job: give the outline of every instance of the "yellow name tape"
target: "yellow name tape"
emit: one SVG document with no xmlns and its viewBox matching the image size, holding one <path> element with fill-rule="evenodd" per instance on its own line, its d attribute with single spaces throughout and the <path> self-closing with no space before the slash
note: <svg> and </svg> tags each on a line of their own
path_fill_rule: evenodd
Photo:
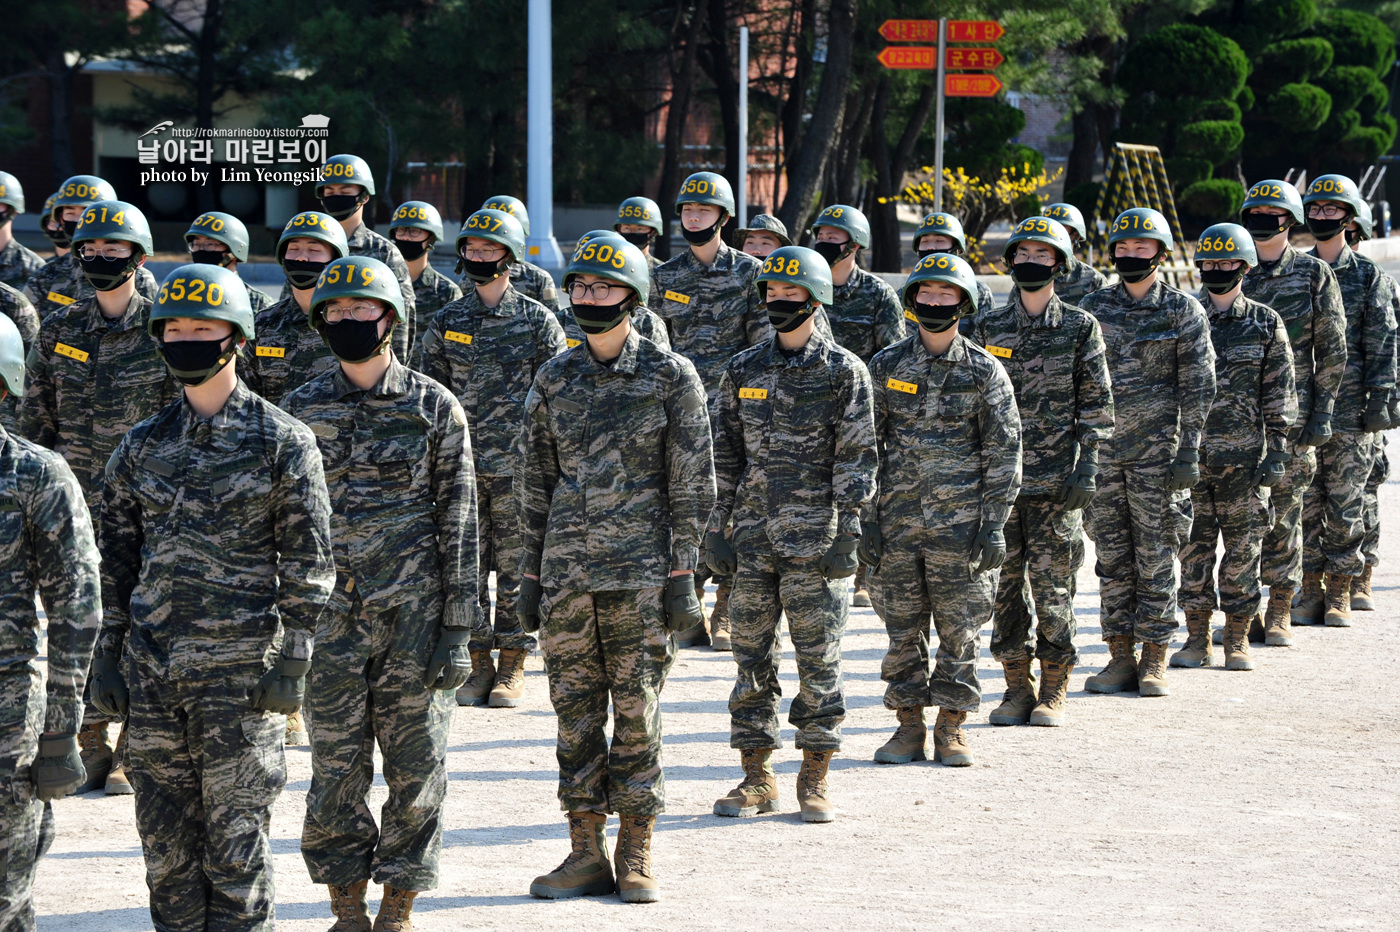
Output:
<svg viewBox="0 0 1400 932">
<path fill-rule="evenodd" d="M 690 300 L 690 296 L 673 291 L 667 290 L 664 295 L 666 299 L 689 305 Z"/>
<path fill-rule="evenodd" d="M 284 348 L 267 346 L 258 346 L 256 349 L 256 356 L 261 357 L 284 358 L 286 352 Z"/>
<path fill-rule="evenodd" d="M 768 396 L 768 390 L 760 388 L 740 388 L 739 395 L 740 399 L 765 400 Z"/>
<path fill-rule="evenodd" d="M 1002 358 L 1011 358 L 1013 354 L 1012 349 L 987 344 L 985 348 L 988 352 L 995 356 Z"/>
<path fill-rule="evenodd" d="M 46 297 L 48 301 L 65 306 L 75 303 L 77 299 L 52 291 L 49 291 Z"/>
<path fill-rule="evenodd" d="M 579 339 L 566 338 L 566 344 L 569 349 L 573 348 L 579 345 L 583 341 L 577 340 Z"/>
<path fill-rule="evenodd" d="M 457 342 L 466 345 L 470 345 L 473 340 L 473 336 L 469 334 L 465 334 L 452 331 L 445 331 L 445 337 L 448 341 Z"/>
<path fill-rule="evenodd" d="M 902 392 L 912 394 L 917 394 L 918 390 L 918 384 L 906 382 L 892 378 L 890 378 L 887 383 L 888 388 Z"/>
<path fill-rule="evenodd" d="M 80 362 L 87 362 L 89 358 L 89 353 L 61 343 L 57 343 L 55 347 L 55 352 L 60 355 L 70 358 Z"/>
</svg>

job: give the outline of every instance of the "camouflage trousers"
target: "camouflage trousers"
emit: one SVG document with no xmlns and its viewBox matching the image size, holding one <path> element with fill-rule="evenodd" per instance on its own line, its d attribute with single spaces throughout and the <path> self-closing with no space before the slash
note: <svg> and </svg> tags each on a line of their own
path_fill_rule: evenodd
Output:
<svg viewBox="0 0 1400 932">
<path fill-rule="evenodd" d="M 974 522 L 929 529 L 922 526 L 892 527 L 882 524 L 883 556 L 880 566 L 869 574 L 872 600 L 887 629 L 890 644 L 881 666 L 881 677 L 887 684 L 883 704 L 889 709 L 930 706 L 974 713 L 980 706 L 981 691 L 976 669 L 980 630 L 992 613 L 998 578 L 998 572 L 974 573 L 968 561 L 977 526 Z M 938 637 L 938 648 L 932 672 L 930 668 L 931 624 Z"/>
<path fill-rule="evenodd" d="M 1317 466 L 1317 448 L 1297 446 L 1296 438 L 1290 436 L 1289 447 L 1291 455 L 1283 480 L 1270 491 L 1275 514 L 1275 525 L 1266 533 L 1261 550 L 1261 582 L 1271 588 L 1284 588 L 1295 591 L 1302 586 L 1303 530 L 1302 525 L 1304 496 L 1313 479 Z"/>
<path fill-rule="evenodd" d="M 1145 643 L 1167 644 L 1177 628 L 1176 611 L 1177 583 L 1175 561 L 1179 547 L 1188 537 L 1193 517 L 1190 491 L 1168 493 L 1169 462 L 1123 462 L 1110 460 L 1101 464 L 1097 492 L 1088 510 L 1086 526 L 1097 552 L 1096 572 L 1101 582 L 1101 637 L 1132 636 Z"/>
<path fill-rule="evenodd" d="M 1317 468 L 1313 479 L 1304 496 L 1303 517 L 1304 540 L 1302 568 L 1305 573 L 1324 573 L 1359 576 L 1364 566 L 1362 547 L 1365 531 L 1363 505 L 1365 490 L 1373 465 L 1375 444 L 1373 434 L 1335 431 L 1329 442 L 1317 449 Z"/>
<path fill-rule="evenodd" d="M 1387 442 L 1385 434 L 1374 434 L 1373 466 L 1365 485 L 1362 510 L 1363 514 L 1364 532 L 1362 551 L 1366 564 L 1374 567 L 1379 564 L 1380 516 L 1378 493 L 1380 487 L 1389 477 L 1389 464 L 1386 450 Z"/>
<path fill-rule="evenodd" d="M 1263 536 L 1275 522 L 1269 491 L 1258 488 L 1256 481 L 1257 466 L 1249 465 L 1207 465 L 1201 466 L 1202 479 L 1192 491 L 1194 518 L 1189 540 L 1181 549 L 1181 607 L 1187 611 L 1214 611 L 1217 607 L 1227 615 L 1257 615 L 1262 609 L 1259 563 Z M 1216 568 L 1217 540 L 1223 538 L 1224 554 L 1219 564 L 1218 601 Z"/>
<path fill-rule="evenodd" d="M 664 811 L 665 784 L 662 766 L 662 725 L 659 697 L 675 654 L 675 642 L 664 622 L 661 588 L 596 592 L 545 589 L 541 602 L 540 644 L 547 664 L 551 699 L 558 719 L 556 754 L 559 766 L 558 798 L 564 811 L 586 810 L 656 816 Z M 610 698 L 613 722 L 611 748 L 606 733 Z"/>
<path fill-rule="evenodd" d="M 520 581 L 518 565 L 523 545 L 520 535 L 518 511 L 513 492 L 512 476 L 478 476 L 476 485 L 478 502 L 478 533 L 480 541 L 479 587 L 482 610 L 475 623 L 468 646 L 472 650 L 512 649 L 535 650 L 536 638 L 524 632 L 515 613 Z M 496 573 L 496 602 L 493 628 L 487 575 L 494 569 Z"/>
<path fill-rule="evenodd" d="M 1066 510 L 1062 502 L 1047 498 L 1019 497 L 1012 509 L 1004 530 L 1007 550 L 997 590 L 991 652 L 998 661 L 1020 654 L 1057 664 L 1078 664 L 1079 656 L 1073 642 L 1076 630 L 1073 604 L 1076 592 L 1076 576 L 1085 558 L 1081 510 Z M 1033 605 L 1036 621 L 1036 639 L 1031 638 L 1031 613 Z"/>
<path fill-rule="evenodd" d="M 129 690 L 127 769 L 135 794 L 135 815 L 145 860 L 152 918 L 156 932 L 201 932 L 209 928 L 237 932 L 258 932 L 274 929 L 274 882 L 269 833 L 271 810 L 286 781 L 284 747 L 286 716 L 254 710 L 248 697 L 259 675 L 170 679 L 151 662 L 127 653 L 126 671 Z"/>
<path fill-rule="evenodd" d="M 4 788 L 4 797 L 7 801 L 0 809 L 0 853 L 3 858 L 4 872 L 0 879 L 0 929 L 4 932 L 33 932 L 36 926 L 33 898 L 33 885 L 39 860 L 48 850 L 54 838 L 54 820 L 51 803 L 40 802 L 33 794 L 33 788 L 27 773 L 11 778 L 12 785 Z"/>
<path fill-rule="evenodd" d="M 313 770 L 301 840 L 301 851 L 313 883 L 347 885 L 366 879 L 417 892 L 437 886 L 447 779 L 446 758 L 454 692 L 425 689 L 422 680 L 437 640 L 442 604 L 438 594 L 381 611 L 366 610 L 357 594 L 349 611 L 327 608 L 318 629 L 308 699 Z M 377 824 L 366 800 L 374 779 L 374 747 L 381 752 L 384 778 L 390 792 Z"/>
</svg>

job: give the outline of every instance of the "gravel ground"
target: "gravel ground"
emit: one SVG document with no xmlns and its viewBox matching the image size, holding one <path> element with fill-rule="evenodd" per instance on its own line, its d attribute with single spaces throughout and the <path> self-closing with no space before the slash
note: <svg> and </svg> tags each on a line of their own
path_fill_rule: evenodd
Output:
<svg viewBox="0 0 1400 932">
<path fill-rule="evenodd" d="M 1199 929 L 1219 922 L 1241 930 L 1394 929 L 1400 912 L 1400 703 L 1387 680 L 1400 658 L 1400 543 L 1389 533 L 1375 582 L 1378 612 L 1358 613 L 1352 629 L 1303 628 L 1291 648 L 1256 648 L 1256 671 L 1170 670 L 1171 697 L 1089 696 L 1081 687 L 1108 659 L 1100 637 L 1091 551 L 1076 602 L 1083 662 L 1074 673 L 1066 728 L 990 728 L 985 719 L 1004 686 L 984 629 L 979 667 L 986 699 L 969 732 L 976 766 L 957 770 L 930 763 L 877 767 L 871 757 L 895 726 L 883 705 L 879 666 L 887 640 L 870 609 L 852 610 L 844 646 L 848 715 L 831 779 L 839 819 L 823 826 L 799 822 L 794 781 L 802 755 L 789 746 L 776 754 L 784 811 L 746 820 L 716 818 L 710 806 L 739 779 L 738 754 L 728 748 L 727 696 L 734 673 L 731 656 L 704 649 L 682 650 L 663 695 L 669 811 L 659 821 L 654 851 L 663 902 L 628 908 L 612 897 L 556 902 L 532 900 L 526 892 L 533 877 L 552 869 L 567 852 L 567 830 L 555 798 L 554 719 L 538 658 L 531 659 L 524 707 L 514 710 L 458 709 L 454 721 L 441 886 L 417 899 L 416 926 L 419 930 L 580 928 L 765 929 L 953 927 L 987 929 Z M 40 930 L 122 932 L 151 928 L 132 798 L 90 794 L 56 803 L 58 839 L 39 869 L 36 895 Z M 288 748 L 289 783 L 273 816 L 279 928 L 322 931 L 332 923 L 324 888 L 310 884 L 297 847 L 311 760 L 305 748 Z M 1381 489 L 1385 527 L 1400 525 L 1400 477 Z M 797 676 L 789 646 L 784 659 L 783 692 L 793 695 Z M 386 796 L 381 779 L 372 794 L 376 809 Z"/>
</svg>

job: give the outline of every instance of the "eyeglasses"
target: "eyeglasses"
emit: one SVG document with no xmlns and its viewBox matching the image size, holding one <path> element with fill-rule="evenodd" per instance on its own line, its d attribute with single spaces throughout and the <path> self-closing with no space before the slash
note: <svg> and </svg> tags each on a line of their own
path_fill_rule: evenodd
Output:
<svg viewBox="0 0 1400 932">
<path fill-rule="evenodd" d="M 1199 269 L 1203 271 L 1233 271 L 1240 267 L 1241 260 L 1203 260 L 1198 263 Z"/>
<path fill-rule="evenodd" d="M 90 259 L 100 257 L 110 259 L 129 258 L 133 253 L 133 247 L 126 245 L 109 245 L 100 247 L 89 244 L 83 244 L 76 249 L 81 258 Z"/>
<path fill-rule="evenodd" d="M 335 307 L 329 306 L 323 308 L 321 312 L 324 319 L 329 323 L 338 323 L 349 317 L 359 322 L 367 322 L 380 320 L 384 312 L 382 307 L 375 304 L 361 303 L 348 306 Z"/>
<path fill-rule="evenodd" d="M 461 253 L 466 259 L 481 260 L 487 260 L 499 258 L 505 254 L 505 248 L 499 245 L 487 247 L 463 247 Z"/>
<path fill-rule="evenodd" d="M 188 251 L 192 254 L 198 251 L 203 251 L 228 252 L 227 246 L 221 243 L 215 242 L 209 242 L 201 243 L 192 241 L 187 244 Z"/>
<path fill-rule="evenodd" d="M 1317 219 L 1336 219 L 1347 215 L 1349 211 L 1347 207 L 1332 205 L 1313 204 L 1308 206 L 1308 216 Z"/>
<path fill-rule="evenodd" d="M 428 231 L 416 228 L 406 227 L 403 227 L 394 229 L 393 236 L 396 239 L 414 242 L 420 241 L 428 239 L 430 235 Z"/>
<path fill-rule="evenodd" d="M 568 290 L 571 301 L 576 302 L 582 300 L 585 295 L 589 295 L 596 301 L 606 303 L 613 290 L 625 292 L 629 290 L 626 286 L 603 281 L 586 284 L 577 280 L 569 283 Z"/>
</svg>

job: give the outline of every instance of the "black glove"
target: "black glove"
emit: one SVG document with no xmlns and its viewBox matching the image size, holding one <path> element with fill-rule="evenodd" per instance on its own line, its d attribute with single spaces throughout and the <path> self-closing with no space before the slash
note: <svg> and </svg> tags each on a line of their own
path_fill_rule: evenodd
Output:
<svg viewBox="0 0 1400 932">
<path fill-rule="evenodd" d="M 1062 497 L 1067 511 L 1082 510 L 1088 506 L 1097 492 L 1096 479 L 1098 471 L 1097 450 L 1080 447 L 1079 456 L 1073 471 L 1064 483 Z"/>
<path fill-rule="evenodd" d="M 1389 412 L 1389 399 L 1387 395 L 1383 395 L 1378 392 L 1372 392 L 1368 399 L 1363 430 L 1368 433 L 1377 433 L 1387 430 L 1392 426 Z"/>
<path fill-rule="evenodd" d="M 1199 466 L 1199 455 L 1196 450 L 1188 449 L 1179 449 L 1175 461 L 1171 464 L 1167 486 L 1167 492 L 1175 492 L 1192 489 L 1200 480 Z"/>
<path fill-rule="evenodd" d="M 737 570 L 737 558 L 734 548 L 721 532 L 711 530 L 706 532 L 703 541 L 705 562 L 713 574 L 720 577 L 732 576 Z"/>
<path fill-rule="evenodd" d="M 983 573 L 1000 567 L 1004 562 L 1006 554 L 1006 547 L 1003 529 L 1003 525 L 993 524 L 983 524 L 974 540 L 970 560 L 975 566 L 976 572 Z"/>
<path fill-rule="evenodd" d="M 469 628 L 441 628 L 439 638 L 427 668 L 423 681 L 425 689 L 456 690 L 466 683 L 471 671 L 471 664 L 467 646 L 470 633 Z"/>
<path fill-rule="evenodd" d="M 1287 450 L 1268 450 L 1264 459 L 1259 465 L 1256 475 L 1256 485 L 1261 488 L 1272 488 L 1278 485 L 1285 477 L 1287 464 L 1292 457 Z"/>
<path fill-rule="evenodd" d="M 694 573 L 687 573 L 682 575 L 670 577 L 665 587 L 663 598 L 663 606 L 667 628 L 673 632 L 685 631 L 704 621 L 704 611 L 700 600 L 696 595 Z"/>
<path fill-rule="evenodd" d="M 826 580 L 840 579 L 854 576 L 858 569 L 859 562 L 856 554 L 858 539 L 856 535 L 846 534 L 838 534 L 826 553 L 821 558 L 818 565 L 819 570 Z"/>
<path fill-rule="evenodd" d="M 881 533 L 877 522 L 873 521 L 862 526 L 862 532 L 857 549 L 858 560 L 877 572 L 883 556 L 883 543 Z"/>
<path fill-rule="evenodd" d="M 36 787 L 38 798 L 45 802 L 61 798 L 69 794 L 84 782 L 87 776 L 80 754 L 77 736 L 73 734 L 40 736 L 38 754 L 31 767 L 31 778 Z"/>
<path fill-rule="evenodd" d="M 1332 413 L 1323 411 L 1314 410 L 1303 430 L 1298 444 L 1303 447 L 1315 447 L 1323 445 L 1331 439 L 1332 435 L 1331 421 Z"/>
<path fill-rule="evenodd" d="M 252 706 L 258 710 L 286 715 L 298 711 L 304 700 L 307 674 L 312 666 L 309 659 L 295 659 L 280 655 L 273 665 L 262 677 L 253 690 L 250 697 Z"/>
<path fill-rule="evenodd" d="M 540 626 L 539 609 L 543 591 L 539 580 L 526 577 L 522 577 L 516 603 L 516 614 L 524 632 L 533 634 L 539 630 Z"/>
<path fill-rule="evenodd" d="M 90 700 L 96 708 L 104 714 L 122 720 L 126 719 L 129 702 L 129 692 L 120 668 L 120 657 L 112 654 L 100 654 L 96 656 L 89 691 Z"/>
</svg>

